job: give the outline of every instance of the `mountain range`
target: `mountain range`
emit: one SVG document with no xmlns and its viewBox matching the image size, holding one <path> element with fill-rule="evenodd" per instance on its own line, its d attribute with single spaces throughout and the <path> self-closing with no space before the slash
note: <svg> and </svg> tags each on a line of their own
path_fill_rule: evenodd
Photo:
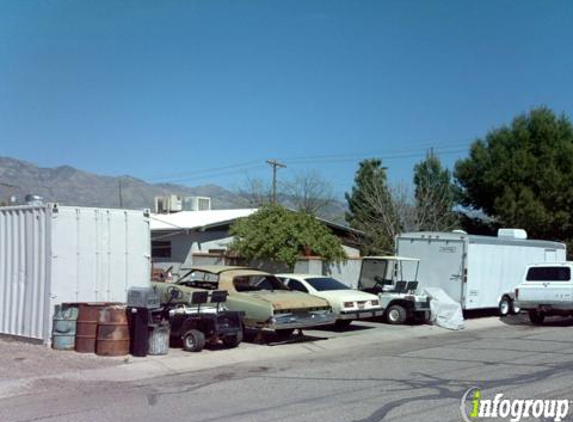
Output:
<svg viewBox="0 0 573 422">
<path fill-rule="evenodd" d="M 95 207 L 139 209 L 145 208 L 154 209 L 154 197 L 171 194 L 183 196 L 197 196 L 210 197 L 212 209 L 227 209 L 248 207 L 245 200 L 241 195 L 214 184 L 208 184 L 195 187 L 164 183 L 152 184 L 130 176 L 111 177 L 87 172 L 66 165 L 54 168 L 43 168 L 29 162 L 7 157 L 0 157 L 0 205 L 23 204 L 26 196 L 30 194 L 42 197 L 44 202 L 56 202 L 63 205 Z M 321 217 L 341 223 L 343 219 L 345 204 L 339 201 L 331 206 Z"/>
</svg>

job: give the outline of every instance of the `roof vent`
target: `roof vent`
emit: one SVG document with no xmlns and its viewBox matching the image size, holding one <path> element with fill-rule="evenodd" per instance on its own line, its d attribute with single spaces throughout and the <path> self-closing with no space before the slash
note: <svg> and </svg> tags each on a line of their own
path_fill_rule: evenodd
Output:
<svg viewBox="0 0 573 422">
<path fill-rule="evenodd" d="M 525 230 L 521 229 L 501 228 L 503 229 L 498 229 L 498 233 L 497 234 L 498 238 L 523 239 L 522 240 L 528 239 L 527 238 L 527 233 Z"/>
<path fill-rule="evenodd" d="M 43 197 L 33 194 L 27 194 L 25 197 L 25 203 L 28 205 L 35 206 L 39 206 L 43 205 Z"/>
</svg>

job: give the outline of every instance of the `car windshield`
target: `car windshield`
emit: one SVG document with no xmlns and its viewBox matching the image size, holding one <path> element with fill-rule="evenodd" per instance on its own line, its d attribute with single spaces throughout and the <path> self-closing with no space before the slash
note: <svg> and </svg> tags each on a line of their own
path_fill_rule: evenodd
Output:
<svg viewBox="0 0 573 422">
<path fill-rule="evenodd" d="M 280 290 L 290 290 L 278 279 L 271 275 L 246 275 L 244 276 L 238 276 L 233 279 L 234 288 L 239 292 L 258 291 L 269 290 L 267 291 Z"/>
<path fill-rule="evenodd" d="M 176 284 L 185 286 L 190 287 L 213 290 L 218 288 L 218 276 L 212 273 L 196 270 L 191 270 L 185 274 L 179 279 L 176 282 Z"/>
<path fill-rule="evenodd" d="M 348 290 L 351 288 L 337 280 L 329 277 L 317 277 L 315 278 L 307 278 L 306 282 L 310 284 L 315 290 L 319 291 L 342 290 Z"/>
</svg>

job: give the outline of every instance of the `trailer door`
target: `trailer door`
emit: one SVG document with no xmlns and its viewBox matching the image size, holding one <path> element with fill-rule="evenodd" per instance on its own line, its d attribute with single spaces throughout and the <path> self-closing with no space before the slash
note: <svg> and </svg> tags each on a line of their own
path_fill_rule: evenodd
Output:
<svg viewBox="0 0 573 422">
<path fill-rule="evenodd" d="M 397 254 L 404 257 L 416 258 L 420 259 L 418 279 L 419 279 L 421 288 L 428 287 L 437 287 L 442 289 L 455 301 L 462 303 L 464 294 L 463 287 L 464 259 L 465 255 L 464 244 L 463 240 L 453 239 L 421 238 L 410 238 L 401 236 L 397 238 Z"/>
</svg>

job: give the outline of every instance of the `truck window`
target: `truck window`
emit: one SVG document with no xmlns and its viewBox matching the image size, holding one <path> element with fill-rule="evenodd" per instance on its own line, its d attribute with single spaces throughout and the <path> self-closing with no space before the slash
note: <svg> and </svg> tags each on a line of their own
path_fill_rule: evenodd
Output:
<svg viewBox="0 0 573 422">
<path fill-rule="evenodd" d="M 571 272 L 569 267 L 563 267 L 534 267 L 529 269 L 526 278 L 527 281 L 571 281 Z"/>
</svg>

